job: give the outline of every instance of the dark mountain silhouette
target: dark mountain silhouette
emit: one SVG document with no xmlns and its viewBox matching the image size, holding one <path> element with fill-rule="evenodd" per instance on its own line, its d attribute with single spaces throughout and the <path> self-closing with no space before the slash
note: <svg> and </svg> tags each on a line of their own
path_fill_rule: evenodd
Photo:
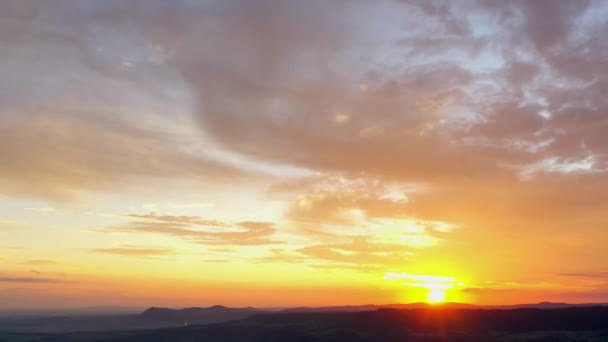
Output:
<svg viewBox="0 0 608 342">
<path fill-rule="evenodd" d="M 608 307 L 574 307 L 553 309 L 525 308 L 507 310 L 430 308 L 420 309 L 382 309 L 375 311 L 351 312 L 303 312 L 258 314 L 243 320 L 217 324 L 162 329 L 151 331 L 94 334 L 46 335 L 35 339 L 28 335 L 29 341 L 93 341 L 102 342 L 169 341 L 176 342 L 199 341 L 246 342 L 389 342 L 406 341 L 447 342 L 544 341 L 577 342 L 586 341 L 608 341 Z"/>
<path fill-rule="evenodd" d="M 439 305 L 431 305 L 424 303 L 303 308 L 270 311 L 251 308 L 231 308 L 220 306 L 173 309 L 152 307 L 136 315 L 63 316 L 30 318 L 22 317 L 0 319 L 0 332 L 10 332 L 18 337 L 25 333 L 38 333 L 42 336 L 52 336 L 51 340 L 61 341 L 57 336 L 73 336 L 72 332 L 91 332 L 85 340 L 94 340 L 98 338 L 125 338 L 142 334 L 153 341 L 158 336 L 173 336 L 167 340 L 178 341 L 183 337 L 187 341 L 289 341 L 288 336 L 304 336 L 301 341 L 333 341 L 340 336 L 351 336 L 344 340 L 366 341 L 367 336 L 381 336 L 385 333 L 392 331 L 400 337 L 404 334 L 421 334 L 426 331 L 435 334 L 439 326 L 452 335 L 459 331 L 467 331 L 475 336 L 492 332 L 525 333 L 538 330 L 553 330 L 578 331 L 603 328 L 608 329 L 608 307 L 603 304 L 574 304 L 542 302 L 542 303 L 505 306 L 481 306 L 458 303 L 447 303 Z M 258 340 L 246 340 L 241 334 L 259 336 Z M 131 331 L 128 333 L 111 333 L 111 331 Z M 185 338 L 192 332 L 194 340 Z M 161 330 L 141 331 L 160 328 L 170 328 Z M 486 335 L 482 341 L 490 341 Z M 3 339 L 0 333 L 0 341 L 13 339 Z M 190 327 L 183 327 L 186 321 Z M 314 335 L 316 339 L 309 339 Z"/>
<path fill-rule="evenodd" d="M 433 308 L 456 309 L 478 309 L 501 310 L 508 310 L 524 308 L 531 308 L 548 309 L 557 308 L 578 307 L 601 306 L 608 306 L 607 303 L 570 304 L 564 303 L 543 302 L 527 304 L 505 305 L 479 305 L 462 303 L 450 302 L 438 304 L 420 303 L 398 304 L 374 305 L 372 304 L 356 306 L 341 306 L 319 307 L 303 307 L 289 308 L 281 311 L 286 313 L 297 312 L 350 312 L 373 311 L 381 309 L 414 309 Z"/>
<path fill-rule="evenodd" d="M 319 307 L 301 307 L 285 309 L 281 312 L 289 313 L 294 312 L 350 312 L 373 311 L 381 309 L 414 309 L 438 307 L 451 308 L 458 308 L 462 309 L 471 308 L 481 308 L 481 307 L 473 304 L 457 303 L 431 304 L 420 302 L 419 303 L 401 304 L 395 304 L 377 305 L 371 304 L 355 306 L 341 306 Z"/>
<path fill-rule="evenodd" d="M 93 331 L 133 330 L 156 329 L 160 328 L 184 326 L 187 321 L 189 325 L 196 325 L 225 322 L 247 318 L 255 314 L 265 312 L 251 308 L 229 308 L 219 305 L 206 308 L 200 308 L 196 307 L 177 310 L 173 309 L 152 307 L 139 314 L 129 315 L 124 314 L 106 315 L 71 316 L 23 317 L 24 316 L 0 318 L 0 331 L 44 332 L 55 333 L 66 332 Z"/>
</svg>

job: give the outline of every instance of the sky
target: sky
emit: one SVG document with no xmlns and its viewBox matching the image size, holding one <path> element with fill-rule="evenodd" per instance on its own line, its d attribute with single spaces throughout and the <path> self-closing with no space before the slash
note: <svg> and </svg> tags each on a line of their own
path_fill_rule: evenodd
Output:
<svg viewBox="0 0 608 342">
<path fill-rule="evenodd" d="M 197 0 L 68 1 L 2 0 L 0 4 L 0 301 L 2 308 L 66 308 L 104 306 L 144 307 L 153 305 L 175 307 L 212 305 L 272 307 L 453 301 L 482 304 L 505 304 L 555 301 L 576 303 L 608 302 L 608 50 L 608 1 L 521 1 Z"/>
</svg>

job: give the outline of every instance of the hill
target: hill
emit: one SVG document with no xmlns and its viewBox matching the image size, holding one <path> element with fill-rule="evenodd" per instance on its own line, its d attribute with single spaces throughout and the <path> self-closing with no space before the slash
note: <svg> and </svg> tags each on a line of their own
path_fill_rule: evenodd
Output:
<svg viewBox="0 0 608 342">
<path fill-rule="evenodd" d="M 124 332 L 56 334 L 0 334 L 0 341 L 93 341 L 100 342 L 171 341 L 175 342 L 206 341 L 239 342 L 390 342 L 402 341 L 447 342 L 481 341 L 486 342 L 505 341 L 560 341 L 564 342 L 603 341 L 608 340 L 608 307 L 573 307 L 552 309 L 522 308 L 507 310 L 431 308 L 411 309 L 382 309 L 375 311 L 349 312 L 313 312 L 271 313 L 258 314 L 243 320 L 214 324 L 133 332 Z"/>
<path fill-rule="evenodd" d="M 160 328 L 184 326 L 186 322 L 191 325 L 218 323 L 247 318 L 263 311 L 252 308 L 229 308 L 222 306 L 214 306 L 205 308 L 196 307 L 177 310 L 173 309 L 152 307 L 139 314 L 129 315 L 124 314 L 106 315 L 72 316 L 30 317 L 9 317 L 0 319 L 0 331 L 5 331 L 39 333 L 55 333 L 72 332 L 134 330 L 156 329 Z"/>
</svg>

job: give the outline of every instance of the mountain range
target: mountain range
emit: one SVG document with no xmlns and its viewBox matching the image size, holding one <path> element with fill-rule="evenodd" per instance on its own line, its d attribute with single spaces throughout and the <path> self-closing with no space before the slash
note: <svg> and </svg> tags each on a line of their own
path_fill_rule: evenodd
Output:
<svg viewBox="0 0 608 342">
<path fill-rule="evenodd" d="M 608 306 L 596 306 L 567 305 L 559 303 L 530 304 L 535 308 L 492 309 L 474 308 L 450 308 L 451 305 L 404 309 L 385 308 L 363 311 L 336 311 L 296 312 L 279 311 L 256 313 L 247 318 L 218 323 L 143 330 L 38 333 L 30 331 L 0 331 L 0 341 L 28 341 L 33 342 L 56 341 L 82 342 L 86 341 L 105 342 L 118 341 L 127 342 L 154 341 L 191 342 L 199 341 L 246 342 L 386 342 L 409 341 L 432 342 L 541 342 L 558 341 L 563 342 L 608 341 Z M 211 312 L 223 313 L 228 319 L 228 313 L 243 314 L 253 309 L 234 309 L 215 306 L 210 308 L 193 308 L 178 310 L 152 308 L 134 317 L 165 323 L 170 319 L 202 319 Z"/>
<path fill-rule="evenodd" d="M 36 317 L 8 317 L 0 318 L 0 331 L 8 331 L 46 333 L 82 332 L 91 331 L 112 331 L 127 330 L 132 331 L 176 327 L 222 323 L 244 320 L 270 315 L 275 318 L 292 314 L 337 313 L 349 313 L 388 310 L 410 310 L 431 309 L 454 310 L 489 310 L 496 311 L 522 309 L 551 309 L 574 308 L 597 306 L 608 306 L 602 303 L 578 304 L 543 302 L 540 303 L 499 306 L 492 306 L 457 303 L 430 304 L 424 303 L 347 306 L 312 307 L 301 307 L 281 309 L 261 309 L 249 307 L 241 308 L 231 308 L 219 305 L 208 307 L 196 307 L 177 309 L 151 307 L 138 314 L 126 314 L 122 313 L 97 315 L 59 315 Z"/>
</svg>

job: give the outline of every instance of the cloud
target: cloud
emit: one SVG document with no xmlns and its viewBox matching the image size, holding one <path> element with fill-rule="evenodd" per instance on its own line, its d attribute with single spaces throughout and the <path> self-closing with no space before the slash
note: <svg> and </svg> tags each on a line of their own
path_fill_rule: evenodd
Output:
<svg viewBox="0 0 608 342">
<path fill-rule="evenodd" d="M 55 212 L 56 210 L 55 208 L 51 207 L 32 207 L 28 208 L 25 209 L 38 212 Z"/>
<path fill-rule="evenodd" d="M 174 254 L 173 250 L 158 248 L 139 247 L 133 246 L 121 246 L 123 247 L 107 248 L 100 248 L 92 249 L 91 252 L 107 254 L 113 254 L 125 256 L 150 257 L 151 256 L 165 256 L 169 255 Z"/>
<path fill-rule="evenodd" d="M 142 177 L 159 177 L 170 178 L 189 177 L 195 170 L 208 177 L 225 177 L 238 176 L 239 171 L 212 161 L 183 154 L 176 150 L 175 138 L 163 133 L 158 133 L 148 128 L 136 127 L 123 119 L 117 118 L 102 118 L 103 114 L 97 115 L 77 115 L 73 113 L 47 111 L 39 114 L 15 115 L 0 111 L 0 140 L 3 146 L 12 146 L 1 152 L 3 168 L 0 172 L 2 188 L 5 194 L 47 197 L 68 200 L 77 199 L 87 192 L 108 190 L 120 186 L 136 186 Z M 39 143 L 42 139 L 44 144 Z"/>
<path fill-rule="evenodd" d="M 8 228 L 20 226 L 24 225 L 22 224 L 24 223 L 12 220 L 4 220 L 0 219 L 0 228 L 4 228 L 2 227 Z"/>
<path fill-rule="evenodd" d="M 567 277 L 584 278 L 593 278 L 604 279 L 608 279 L 608 272 L 575 272 L 571 273 L 561 273 L 557 275 Z"/>
<path fill-rule="evenodd" d="M 0 276 L 0 283 L 62 283 L 73 282 L 65 279 L 50 278 L 40 277 L 6 277 Z"/>
<path fill-rule="evenodd" d="M 581 181 L 593 183 L 606 177 L 606 172 L 596 175 L 561 175 L 566 167 L 538 172 L 534 181 L 525 182 L 517 178 L 518 173 L 547 158 L 557 158 L 567 164 L 593 155 L 597 161 L 593 167 L 600 171 L 605 169 L 606 140 L 598 135 L 605 121 L 600 109 L 606 106 L 600 96 L 592 95 L 604 78 L 582 80 L 565 66 L 579 66 L 582 72 L 603 49 L 604 43 L 598 40 L 599 27 L 587 18 L 593 10 L 581 4 L 539 2 L 532 5 L 514 1 L 503 5 L 495 3 L 475 9 L 484 16 L 500 18 L 494 23 L 475 23 L 466 18 L 467 5 L 445 5 L 446 10 L 419 9 L 428 23 L 441 22 L 439 26 L 423 26 L 388 51 L 403 52 L 401 60 L 393 64 L 378 62 L 377 70 L 370 71 L 372 64 L 318 64 L 310 68 L 309 61 L 292 58 L 292 51 L 306 51 L 312 44 L 317 52 L 331 54 L 331 60 L 342 60 L 352 53 L 359 53 L 364 61 L 375 61 L 374 53 L 386 49 L 359 51 L 356 44 L 364 39 L 357 30 L 346 36 L 336 35 L 345 44 L 328 47 L 313 38 L 315 28 L 296 21 L 281 25 L 280 34 L 245 38 L 250 44 L 231 46 L 221 45 L 210 55 L 194 50 L 200 58 L 182 66 L 200 99 L 199 119 L 204 130 L 229 149 L 275 162 L 290 164 L 323 172 L 352 175 L 367 174 L 384 180 L 427 181 L 438 187 L 431 200 L 441 201 L 442 187 L 461 194 L 480 190 L 478 200 L 482 203 L 513 194 L 513 201 L 530 196 L 541 196 L 555 179 L 573 185 Z M 219 26 L 217 34 L 229 37 L 242 29 L 225 24 Z M 278 62 L 259 68 L 255 56 L 265 55 Z M 332 121 L 339 114 L 348 115 L 349 120 L 336 127 Z M 285 42 L 293 31 L 302 34 L 306 39 Z M 267 37 L 273 38 L 271 50 L 259 51 Z M 229 61 L 213 57 L 217 54 L 225 55 L 239 50 Z M 563 189 L 559 197 L 576 195 L 577 190 Z M 474 212 L 478 201 L 462 208 L 467 213 Z M 307 69 L 307 80 L 292 70 Z M 260 29 L 274 30 L 276 23 L 271 21 Z M 482 188 L 496 189 L 501 193 L 483 194 Z M 553 64 L 559 56 L 568 56 L 573 59 Z M 255 12 L 250 19 L 255 26 L 260 12 Z M 325 21 L 320 25 L 329 25 L 331 33 L 337 24 Z M 603 76 L 605 71 L 597 64 L 593 68 Z M 287 16 L 298 9 L 285 6 Z M 233 105 L 234 93 L 244 95 Z M 546 209 L 563 204 L 549 201 Z M 281 69 L 282 63 L 290 63 L 293 69 Z M 370 130 L 379 132 L 371 136 L 360 134 Z M 585 56 L 578 54 L 582 47 L 588 48 Z M 549 86 L 554 81 L 564 85 L 560 87 Z M 277 109 L 287 114 L 283 118 L 276 113 Z M 537 71 L 536 64 L 549 69 Z M 477 46 L 470 46 L 466 41 L 475 41 Z M 581 38 L 585 29 L 589 38 Z M 392 33 L 387 22 L 387 34 Z M 206 82 L 210 77 L 217 82 Z"/>
<path fill-rule="evenodd" d="M 270 239 L 271 235 L 275 233 L 276 229 L 274 223 L 270 222 L 245 221 L 233 223 L 205 219 L 195 216 L 182 216 L 160 215 L 152 213 L 144 215 L 132 214 L 128 216 L 139 220 L 119 225 L 97 231 L 104 232 L 139 233 L 150 233 L 176 237 L 191 242 L 210 245 L 257 245 L 280 244 L 284 242 Z"/>
<path fill-rule="evenodd" d="M 22 262 L 22 264 L 34 266 L 42 266 L 53 265 L 57 263 L 58 262 L 54 260 L 44 259 L 33 259 Z"/>
<path fill-rule="evenodd" d="M 338 177 L 331 177 L 323 183 L 317 186 L 308 194 L 298 196 L 287 211 L 286 217 L 291 220 L 299 222 L 310 222 L 314 224 L 325 224 L 329 223 L 342 224 L 357 224 L 357 216 L 362 216 L 367 219 L 392 217 L 390 218 L 407 217 L 408 211 L 407 188 L 397 186 L 391 189 L 386 185 L 377 181 L 362 179 L 349 179 Z"/>
<path fill-rule="evenodd" d="M 482 287 L 471 287 L 467 288 L 461 289 L 461 292 L 470 294 L 474 295 L 501 294 L 508 294 L 516 292 L 521 291 L 521 290 L 510 288 L 502 288 Z"/>
<path fill-rule="evenodd" d="M 333 21 L 321 12 L 313 26 L 296 19 L 296 13 L 319 10 L 315 7 L 283 5 L 278 12 L 226 6 L 222 23 L 214 26 L 215 37 L 210 40 L 212 51 L 185 44 L 176 49 L 176 64 L 197 97 L 199 126 L 226 149 L 270 162 L 305 168 L 351 180 L 364 176 L 381 182 L 428 183 L 430 190 L 410 195 L 407 204 L 375 197 L 375 206 L 358 193 L 309 190 L 315 185 L 299 184 L 309 188 L 288 208 L 287 218 L 320 233 L 346 234 L 359 214 L 374 216 L 381 209 L 426 220 L 459 223 L 465 229 L 496 232 L 492 238 L 523 230 L 536 236 L 565 236 L 574 225 L 599 234 L 606 221 L 600 214 L 608 205 L 605 188 L 607 144 L 603 130 L 607 104 L 598 92 L 608 71 L 600 63 L 606 44 L 599 38 L 603 23 L 591 20 L 592 8 L 565 2 L 529 4 L 515 1 L 484 5 L 450 4 L 421 6 L 408 3 L 386 6 L 400 13 L 412 8 L 411 15 L 395 16 L 395 25 L 409 20 L 412 30 L 393 29 L 391 16 L 378 13 L 380 6 L 352 5 L 342 14 L 343 21 Z M 368 24 L 382 17 L 382 33 L 374 32 L 375 42 L 366 40 L 369 27 L 362 23 L 357 30 L 343 31 L 362 11 L 368 13 Z M 582 160 L 593 160 L 590 172 L 563 172 Z M 559 167 L 536 167 L 545 160 L 557 160 Z M 477 23 L 466 15 L 473 11 L 485 19 Z M 315 33 L 320 26 L 330 34 L 319 38 Z M 308 50 L 321 57 L 317 60 L 308 56 Z M 347 209 L 365 205 L 368 211 Z M 337 125 L 335 117 L 349 117 Z M 179 35 L 186 40 L 190 33 L 186 30 Z M 532 168 L 531 178 L 521 177 Z M 357 56 L 356 63 L 348 56 Z"/>
<path fill-rule="evenodd" d="M 351 269 L 364 272 L 377 272 L 382 271 L 393 266 L 397 266 L 416 257 L 413 248 L 402 243 L 396 242 L 386 242 L 378 241 L 370 237 L 359 236 L 350 238 L 341 237 L 342 242 L 312 243 L 302 247 L 290 249 L 275 248 L 270 251 L 270 255 L 256 260 L 260 262 L 276 262 L 305 264 L 312 267 L 322 268 Z"/>
<path fill-rule="evenodd" d="M 208 226 L 213 227 L 228 227 L 228 224 L 218 220 L 208 220 L 195 216 L 182 216 L 162 215 L 158 215 L 154 213 L 147 214 L 130 214 L 129 217 L 138 219 L 142 219 L 163 222 L 168 223 L 172 223 L 192 225 Z"/>
<path fill-rule="evenodd" d="M 170 208 L 177 209 L 183 209 L 202 208 L 209 208 L 214 207 L 214 203 L 208 202 L 195 202 L 193 203 L 169 203 L 165 204 Z"/>
<path fill-rule="evenodd" d="M 194 135 L 176 122 L 188 106 L 180 97 L 187 91 L 180 80 L 170 76 L 173 72 L 164 70 L 156 61 L 145 59 L 149 68 L 140 73 L 132 73 L 131 39 L 138 39 L 133 29 L 129 35 L 102 23 L 103 10 L 122 12 L 122 6 L 98 6 L 91 1 L 76 9 L 65 1 L 52 8 L 38 1 L 20 3 L 12 2 L 2 5 L 0 43 L 7 48 L 0 52 L 4 62 L 0 69 L 2 76 L 0 87 L 6 90 L 0 94 L 0 163 L 4 166 L 0 171 L 0 188 L 4 195 L 34 197 L 53 200 L 76 201 L 91 197 L 100 192 L 115 190 L 138 190 L 159 179 L 169 182 L 187 180 L 197 183 L 233 181 L 255 178 L 255 173 L 226 163 L 199 151 L 199 145 L 212 146 L 203 137 Z M 150 58 L 162 49 L 140 41 Z M 82 19 L 88 16 L 98 29 L 88 29 Z M 126 47 L 124 56 L 112 47 Z"/>
<path fill-rule="evenodd" d="M 228 148 L 276 161 L 329 172 L 372 173 L 385 177 L 413 178 L 420 177 L 429 170 L 436 170 L 434 177 L 451 177 L 467 171 L 456 160 L 464 158 L 482 169 L 496 167 L 478 153 L 476 146 L 450 145 L 450 137 L 443 134 L 440 121 L 446 119 L 435 113 L 440 107 L 423 105 L 427 103 L 471 101 L 461 90 L 477 80 L 473 73 L 458 66 L 460 61 L 421 64 L 414 58 L 408 58 L 409 49 L 405 47 L 377 48 L 403 54 L 402 65 L 382 65 L 381 57 L 361 51 L 359 44 L 369 43 L 359 31 L 342 32 L 343 26 L 326 17 L 325 10 L 315 15 L 321 23 L 313 25 L 296 20 L 285 22 L 274 14 L 255 11 L 241 21 L 272 32 L 268 35 L 247 35 L 248 26 L 220 26 L 217 33 L 228 39 L 235 33 L 242 33 L 251 43 L 235 46 L 220 44 L 217 51 L 207 55 L 204 51 L 191 51 L 201 58 L 183 67 L 201 102 L 200 121 L 205 130 Z M 316 63 L 312 66 L 307 58 L 292 58 L 294 50 L 306 55 L 309 50 L 329 57 L 323 60 L 334 61 L 347 60 L 350 54 L 362 55 L 363 64 Z M 347 19 L 357 20 L 358 10 L 380 15 L 377 8 L 357 5 L 348 8 L 344 15 Z M 330 33 L 327 39 L 337 39 L 339 43 L 325 44 L 326 37 L 319 38 L 314 33 L 322 26 Z M 283 6 L 285 18 L 299 14 L 300 6 Z M 257 58 L 268 54 L 276 63 L 260 66 Z M 230 104 L 234 93 L 244 94 L 237 107 Z M 215 57 L 215 53 L 234 56 L 229 62 Z M 333 123 L 336 117 L 349 117 L 338 127 Z M 281 119 L 274 113 L 278 110 L 286 112 L 289 119 Z M 387 23 L 387 34 L 402 34 Z M 289 40 L 291 34 L 303 35 L 303 39 Z M 320 9 L 313 5 L 303 11 L 316 11 Z M 266 25 L 260 25 L 258 16 L 264 16 Z M 272 39 L 269 50 L 263 48 L 268 39 Z M 293 70 L 305 70 L 306 79 Z M 246 12 L 226 13 L 229 18 Z M 370 70 L 378 62 L 380 70 Z M 424 55 L 423 49 L 411 53 Z M 379 132 L 374 135 L 364 134 L 371 131 Z M 366 84 L 363 92 L 358 84 Z M 275 109 L 275 103 L 280 103 L 280 109 Z M 290 68 L 281 68 L 289 63 Z M 210 78 L 217 81 L 206 82 Z"/>
<path fill-rule="evenodd" d="M 269 255 L 258 260 L 262 262 L 296 262 L 319 268 L 352 269 L 364 272 L 383 272 L 406 261 L 414 260 L 420 250 L 441 245 L 458 225 L 454 223 L 419 219 L 414 216 L 410 206 L 410 198 L 427 190 L 425 184 L 390 182 L 364 177 L 350 178 L 342 176 L 319 175 L 314 177 L 290 182 L 281 182 L 269 189 L 270 196 L 279 196 L 284 199 L 291 198 L 291 202 L 284 214 L 284 219 L 295 229 L 292 233 L 296 242 L 291 248 L 273 249 Z M 297 195 L 301 191 L 306 193 Z"/>
<path fill-rule="evenodd" d="M 331 265 L 337 268 L 341 268 L 345 265 L 350 265 L 359 267 L 363 269 L 370 268 L 388 267 L 398 262 L 398 260 L 412 260 L 412 253 L 404 250 L 403 246 L 389 245 L 377 245 L 376 250 L 362 250 L 356 246 L 350 247 L 344 244 L 327 244 L 325 245 L 311 245 L 297 250 L 297 252 L 313 260 L 323 261 L 326 266 Z"/>
<path fill-rule="evenodd" d="M 61 66 L 87 74 L 100 72 L 114 76 L 102 90 L 107 91 L 115 83 L 156 84 L 143 76 L 169 83 L 176 82 L 192 94 L 201 131 L 230 152 L 259 161 L 345 175 L 369 175 L 379 179 L 433 182 L 439 187 L 475 178 L 486 184 L 521 182 L 512 175 L 550 157 L 568 162 L 594 156 L 597 169 L 603 169 L 606 142 L 601 133 L 605 103 L 598 91 L 604 82 L 602 24 L 592 14 L 605 9 L 600 3 L 559 1 L 530 3 L 518 1 L 454 4 L 443 2 L 429 4 L 413 1 L 383 2 L 383 6 L 357 1 L 348 4 L 312 1 L 278 4 L 272 1 L 219 1 L 202 4 L 172 4 L 150 10 L 146 4 L 94 6 L 91 2 L 70 11 L 61 7 L 50 14 L 41 3 L 7 7 L 7 15 L 38 23 L 29 27 L 19 20 L 6 21 L 6 32 L 28 32 L 36 41 L 44 39 L 73 48 L 85 64 Z M 11 190 L 42 195 L 68 196 L 84 188 L 105 189 L 128 183 L 132 176 L 189 177 L 200 173 L 214 177 L 240 173 L 221 163 L 186 154 L 174 135 L 139 128 L 123 118 L 110 120 L 63 110 L 48 121 L 49 113 L 20 120 L 5 114 L 6 140 L 31 149 L 2 154 L 9 157 Z M 64 162 L 49 164 L 29 141 L 41 131 Z M 22 49 L 46 49 L 59 54 L 46 45 L 33 47 L 8 35 L 4 39 Z M 123 56 L 105 51 L 110 43 L 126 48 Z M 164 51 L 161 64 L 150 63 L 148 55 Z M 105 35 L 82 26 L 82 17 L 95 24 Z M 32 90 L 38 100 L 51 91 L 45 87 Z M 33 155 L 31 160 L 16 159 L 15 155 Z M 480 22 L 465 14 L 476 12 Z M 84 143 L 68 145 L 70 138 Z M 63 97 L 73 93 L 59 89 Z"/>
<path fill-rule="evenodd" d="M 527 292 L 538 291 L 542 294 L 544 291 L 548 293 L 552 291 L 562 291 L 569 290 L 573 293 L 582 291 L 579 286 L 560 282 L 528 281 L 485 281 L 480 283 L 459 289 L 462 292 L 477 295 L 481 295 L 494 293 L 499 295 L 502 294 L 506 295 L 519 293 L 529 291 Z"/>
<path fill-rule="evenodd" d="M 378 179 L 360 178 L 351 179 L 343 177 L 328 177 L 322 181 L 318 180 L 307 188 L 307 193 L 295 196 L 285 212 L 285 219 L 304 235 L 315 235 L 326 240 L 345 238 L 369 237 L 378 242 L 398 243 L 410 247 L 421 247 L 435 245 L 458 225 L 454 223 L 417 219 L 410 204 L 410 198 L 425 190 L 425 185 L 384 182 Z"/>
</svg>

